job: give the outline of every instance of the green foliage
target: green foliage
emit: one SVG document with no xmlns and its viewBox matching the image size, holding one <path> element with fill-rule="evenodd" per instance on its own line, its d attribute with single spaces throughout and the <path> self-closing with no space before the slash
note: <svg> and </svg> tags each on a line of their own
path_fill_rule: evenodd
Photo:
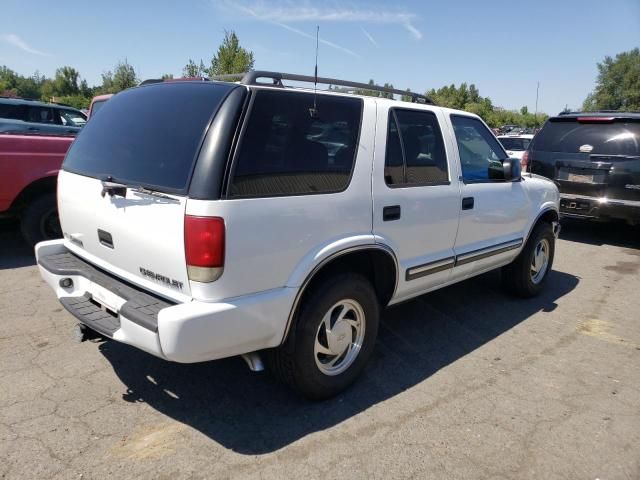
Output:
<svg viewBox="0 0 640 480">
<path fill-rule="evenodd" d="M 114 71 L 108 71 L 102 74 L 102 86 L 98 88 L 98 92 L 95 93 L 103 94 L 112 93 L 114 94 L 126 89 L 136 86 L 139 82 L 134 67 L 128 63 L 127 58 L 123 61 L 118 63 L 115 67 Z"/>
<path fill-rule="evenodd" d="M 382 92 L 377 90 L 361 89 L 356 89 L 354 93 L 360 95 L 375 97 L 382 98 L 386 98 L 393 99 L 394 97 L 392 93 Z M 385 83 L 383 87 L 385 88 L 394 89 L 393 84 Z M 370 79 L 368 84 L 372 86 L 378 86 L 373 79 Z"/>
<path fill-rule="evenodd" d="M 91 96 L 84 96 L 79 94 L 77 95 L 55 97 L 56 102 L 65 104 L 78 109 L 88 109 L 92 98 Z"/>
<path fill-rule="evenodd" d="M 459 88 L 454 84 L 437 89 L 432 89 L 426 92 L 426 95 L 430 97 L 437 105 L 467 111 L 476 114 L 482 118 L 486 123 L 492 127 L 498 127 L 507 124 L 513 124 L 525 127 L 539 127 L 548 117 L 545 113 L 540 113 L 536 116 L 530 113 L 525 105 L 518 111 L 510 111 L 495 107 L 490 98 L 481 96 L 477 87 L 473 84 L 469 85 L 462 83 Z"/>
<path fill-rule="evenodd" d="M 205 65 L 201 59 L 199 65 L 195 63 L 191 58 L 188 62 L 183 69 L 183 77 L 203 77 L 207 75 L 207 71 Z"/>
<path fill-rule="evenodd" d="M 254 58 L 253 53 L 240 46 L 239 40 L 234 31 L 225 31 L 225 36 L 222 43 L 218 48 L 217 53 L 213 56 L 208 73 L 211 77 L 218 75 L 242 73 L 253 69 L 254 63 Z"/>
<path fill-rule="evenodd" d="M 606 110 L 640 111 L 640 47 L 629 51 L 617 54 L 615 59 L 607 55 L 603 62 L 597 64 L 598 74 L 594 91 L 588 95 L 583 104 L 583 111 Z"/>
</svg>

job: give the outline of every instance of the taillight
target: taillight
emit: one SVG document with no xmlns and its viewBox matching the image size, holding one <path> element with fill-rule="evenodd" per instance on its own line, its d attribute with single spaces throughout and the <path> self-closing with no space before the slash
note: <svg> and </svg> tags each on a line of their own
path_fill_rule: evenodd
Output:
<svg viewBox="0 0 640 480">
<path fill-rule="evenodd" d="M 189 280 L 201 282 L 212 282 L 218 279 L 222 274 L 224 266 L 225 246 L 225 227 L 224 220 L 219 217 L 206 217 L 186 215 L 184 230 L 185 252 Z"/>
<path fill-rule="evenodd" d="M 526 151 L 524 152 L 520 162 L 521 164 L 521 168 L 523 172 L 528 170 L 527 169 L 529 161 L 529 152 L 528 150 L 524 150 Z"/>
</svg>

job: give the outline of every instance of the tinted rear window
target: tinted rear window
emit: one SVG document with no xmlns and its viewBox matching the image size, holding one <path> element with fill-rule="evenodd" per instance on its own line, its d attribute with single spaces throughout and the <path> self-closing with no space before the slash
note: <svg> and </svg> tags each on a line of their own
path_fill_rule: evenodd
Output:
<svg viewBox="0 0 640 480">
<path fill-rule="evenodd" d="M 523 151 L 527 149 L 531 140 L 524 138 L 498 138 L 498 139 L 505 149 L 509 150 L 518 151 Z"/>
<path fill-rule="evenodd" d="M 225 96 L 233 86 L 201 82 L 203 83 L 172 83 L 152 85 L 125 91 L 111 98 L 83 129 L 70 149 L 64 163 L 64 169 L 76 173 L 97 178 L 112 176 L 114 181 L 157 188 L 161 190 L 178 192 L 186 189 L 197 153 L 210 120 Z"/>
<path fill-rule="evenodd" d="M 324 95 L 317 95 L 317 115 L 311 117 L 310 110 L 314 105 L 314 94 L 285 91 L 262 90 L 257 92 L 238 154 L 230 192 L 231 197 L 274 196 L 338 192 L 346 189 L 350 179 L 357 147 L 362 107 L 362 101 L 358 99 Z"/>
<path fill-rule="evenodd" d="M 532 148 L 541 151 L 571 153 L 582 153 L 617 155 L 640 155 L 640 122 L 623 121 L 612 123 L 580 123 L 574 120 L 548 121 L 534 139 Z"/>
</svg>

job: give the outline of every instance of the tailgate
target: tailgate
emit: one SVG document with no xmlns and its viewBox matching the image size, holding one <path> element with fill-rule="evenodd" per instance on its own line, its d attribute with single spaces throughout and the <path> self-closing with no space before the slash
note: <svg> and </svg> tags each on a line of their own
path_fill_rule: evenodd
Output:
<svg viewBox="0 0 640 480">
<path fill-rule="evenodd" d="M 156 197 L 128 189 L 126 197 L 103 195 L 101 180 L 61 171 L 58 180 L 58 200 L 61 223 L 68 248 L 104 269 L 169 298 L 184 302 L 190 293 L 184 251 L 184 219 L 186 198 L 170 194 L 171 200 Z"/>
<path fill-rule="evenodd" d="M 171 299 L 184 302 L 191 299 L 185 254 L 184 230 L 185 210 L 191 179 L 203 140 L 219 107 L 235 85 L 200 82 L 177 82 L 151 85 L 125 90 L 110 99 L 82 130 L 68 152 L 59 176 L 58 199 L 61 224 L 68 248 L 101 268 Z"/>
</svg>

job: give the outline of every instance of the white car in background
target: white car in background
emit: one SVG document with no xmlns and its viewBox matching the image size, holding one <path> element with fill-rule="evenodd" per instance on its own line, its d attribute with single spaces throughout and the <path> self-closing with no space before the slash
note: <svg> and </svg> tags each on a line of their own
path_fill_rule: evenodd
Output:
<svg viewBox="0 0 640 480">
<path fill-rule="evenodd" d="M 530 134 L 518 134 L 516 135 L 501 135 L 497 137 L 510 158 L 515 158 L 519 159 L 524 170 L 526 170 L 526 166 L 523 162 L 523 157 L 534 135 Z"/>
</svg>

